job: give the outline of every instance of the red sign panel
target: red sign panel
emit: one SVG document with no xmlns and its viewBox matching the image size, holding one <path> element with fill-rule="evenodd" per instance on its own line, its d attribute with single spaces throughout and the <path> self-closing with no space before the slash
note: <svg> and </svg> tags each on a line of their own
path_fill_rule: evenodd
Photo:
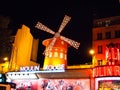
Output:
<svg viewBox="0 0 120 90">
<path fill-rule="evenodd" d="M 111 65 L 107 66 L 103 66 L 95 67 L 93 70 L 93 77 L 97 77 L 110 76 L 120 76 L 120 66 L 115 66 L 113 65 L 109 66 Z"/>
</svg>

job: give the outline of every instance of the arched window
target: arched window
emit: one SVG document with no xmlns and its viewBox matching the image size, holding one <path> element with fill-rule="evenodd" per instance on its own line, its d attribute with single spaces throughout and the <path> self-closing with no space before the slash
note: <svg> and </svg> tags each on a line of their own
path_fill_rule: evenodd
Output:
<svg viewBox="0 0 120 90">
<path fill-rule="evenodd" d="M 63 56 L 63 53 L 60 53 L 60 57 L 62 60 Z"/>
<path fill-rule="evenodd" d="M 54 52 L 54 56 L 55 58 L 58 57 L 58 52 Z"/>
</svg>

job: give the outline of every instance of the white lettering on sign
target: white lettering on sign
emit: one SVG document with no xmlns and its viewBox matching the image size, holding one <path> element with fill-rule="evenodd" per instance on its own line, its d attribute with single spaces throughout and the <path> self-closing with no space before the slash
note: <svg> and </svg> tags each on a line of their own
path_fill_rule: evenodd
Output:
<svg viewBox="0 0 120 90">
<path fill-rule="evenodd" d="M 48 65 L 44 67 L 44 70 L 65 70 L 65 65 L 63 64 L 59 64 L 55 66 L 51 65 Z"/>
<path fill-rule="evenodd" d="M 28 82 L 30 81 L 26 82 L 22 82 L 17 85 L 20 87 L 25 87 L 33 85 L 32 84 L 32 82 Z"/>
<path fill-rule="evenodd" d="M 40 70 L 40 66 L 23 66 L 25 67 L 20 67 L 20 71 L 22 72 L 29 71 L 39 71 Z"/>
</svg>

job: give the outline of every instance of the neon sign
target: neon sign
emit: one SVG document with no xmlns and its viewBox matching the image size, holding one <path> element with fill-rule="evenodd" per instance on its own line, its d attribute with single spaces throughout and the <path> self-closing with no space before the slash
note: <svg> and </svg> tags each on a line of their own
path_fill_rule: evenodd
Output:
<svg viewBox="0 0 120 90">
<path fill-rule="evenodd" d="M 51 65 L 46 65 L 44 68 L 44 70 L 64 70 L 65 66 L 64 64 L 59 64 L 55 66 Z"/>
<path fill-rule="evenodd" d="M 110 65 L 115 65 L 118 61 L 119 59 L 120 61 L 120 55 L 119 57 L 120 53 L 119 54 L 120 50 L 120 44 L 117 43 L 117 44 L 110 43 L 110 44 L 106 46 L 105 57 L 107 61 L 107 64 Z"/>
<path fill-rule="evenodd" d="M 23 66 L 25 67 L 20 67 L 20 71 L 22 72 L 33 71 L 39 71 L 40 70 L 40 66 Z"/>
<path fill-rule="evenodd" d="M 95 90 L 106 90 L 104 89 L 99 89 L 99 82 L 102 81 L 110 81 L 108 80 L 115 81 L 120 81 L 120 77 L 104 77 L 100 78 L 96 78 L 95 81 Z M 120 89 L 115 88 L 117 89 L 114 88 L 113 90 L 118 90 Z M 111 90 L 113 89 L 108 88 L 110 89 L 105 89 L 107 90 Z M 114 86 L 116 87 L 118 87 L 116 86 L 120 84 L 118 84 Z M 111 85 L 112 86 L 113 88 L 113 85 Z M 101 86 L 103 86 L 102 84 Z M 112 83 L 111 82 L 111 84 L 112 84 Z"/>
<path fill-rule="evenodd" d="M 93 70 L 93 77 L 97 77 L 110 76 L 120 76 L 120 66 L 103 66 L 99 67 L 95 67 Z"/>
</svg>

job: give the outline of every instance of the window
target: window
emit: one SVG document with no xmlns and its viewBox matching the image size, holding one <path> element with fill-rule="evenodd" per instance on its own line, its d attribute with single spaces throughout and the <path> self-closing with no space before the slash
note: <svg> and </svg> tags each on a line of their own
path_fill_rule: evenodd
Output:
<svg viewBox="0 0 120 90">
<path fill-rule="evenodd" d="M 58 52 L 54 52 L 54 57 L 57 58 L 58 56 Z"/>
<path fill-rule="evenodd" d="M 116 30 L 115 33 L 115 38 L 120 38 L 120 30 Z"/>
<path fill-rule="evenodd" d="M 98 60 L 98 66 L 102 65 L 102 60 Z"/>
<path fill-rule="evenodd" d="M 98 46 L 98 54 L 101 54 L 102 52 L 102 46 L 100 46 L 102 45 Z"/>
<path fill-rule="evenodd" d="M 106 20 L 105 23 L 105 25 L 106 27 L 110 25 L 110 20 Z"/>
<path fill-rule="evenodd" d="M 106 39 L 110 39 L 111 37 L 111 32 L 106 32 L 105 35 Z"/>
<path fill-rule="evenodd" d="M 97 33 L 97 40 L 102 40 L 102 33 Z"/>
<path fill-rule="evenodd" d="M 60 53 L 60 57 L 62 60 L 63 56 L 63 53 Z"/>
<path fill-rule="evenodd" d="M 96 23 L 99 25 L 97 26 L 102 26 L 102 22 L 100 21 Z"/>
<path fill-rule="evenodd" d="M 52 52 L 49 52 L 49 58 L 53 57 L 52 56 Z"/>
</svg>

